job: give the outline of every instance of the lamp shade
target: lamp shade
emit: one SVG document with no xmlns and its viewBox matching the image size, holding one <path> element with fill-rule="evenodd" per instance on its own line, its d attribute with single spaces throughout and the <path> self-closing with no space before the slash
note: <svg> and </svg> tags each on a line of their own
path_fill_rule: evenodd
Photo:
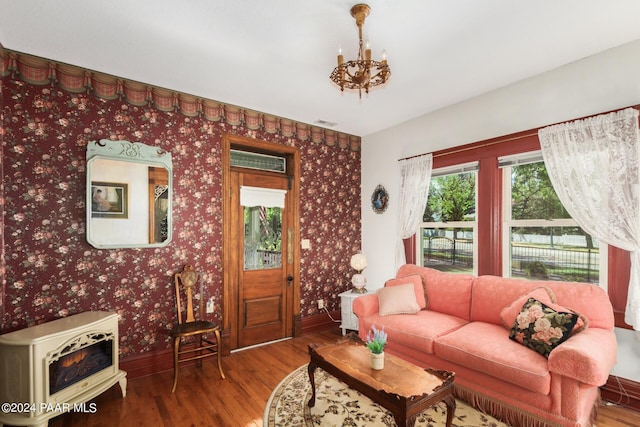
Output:
<svg viewBox="0 0 640 427">
<path fill-rule="evenodd" d="M 356 254 L 351 257 L 350 264 L 350 266 L 357 271 L 360 272 L 366 268 L 367 266 L 367 260 L 364 254 Z"/>
</svg>

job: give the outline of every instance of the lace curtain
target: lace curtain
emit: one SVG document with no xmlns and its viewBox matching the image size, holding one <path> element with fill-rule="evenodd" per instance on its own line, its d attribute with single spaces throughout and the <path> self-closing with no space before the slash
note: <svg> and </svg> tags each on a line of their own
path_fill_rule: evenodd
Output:
<svg viewBox="0 0 640 427">
<path fill-rule="evenodd" d="M 396 270 L 406 262 L 403 240 L 409 238 L 417 232 L 418 227 L 421 222 L 427 201 L 432 169 L 432 155 L 428 154 L 399 161 L 401 178 L 400 183 L 399 208 L 399 237 L 396 250 Z"/>
<path fill-rule="evenodd" d="M 554 188 L 562 204 L 583 229 L 606 243 L 631 252 L 631 271 L 625 321 L 640 331 L 640 197 L 639 193 L 640 179 L 639 171 L 640 157 L 638 130 L 638 111 L 632 108 L 577 121 L 551 126 L 538 131 L 545 165 Z"/>
</svg>

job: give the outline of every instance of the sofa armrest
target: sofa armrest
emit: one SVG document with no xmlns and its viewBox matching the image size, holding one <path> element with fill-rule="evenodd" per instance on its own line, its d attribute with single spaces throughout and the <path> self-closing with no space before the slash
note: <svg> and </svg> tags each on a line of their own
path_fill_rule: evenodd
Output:
<svg viewBox="0 0 640 427">
<path fill-rule="evenodd" d="M 352 306 L 353 313 L 360 318 L 373 314 L 379 313 L 379 303 L 377 294 L 367 294 L 354 299 Z"/>
<path fill-rule="evenodd" d="M 596 386 L 603 386 L 607 381 L 609 374 L 616 362 L 617 356 L 617 342 L 613 330 L 597 328 L 588 328 L 572 337 L 551 351 L 548 360 L 549 370 L 553 373 L 572 378 L 580 382 Z"/>
</svg>

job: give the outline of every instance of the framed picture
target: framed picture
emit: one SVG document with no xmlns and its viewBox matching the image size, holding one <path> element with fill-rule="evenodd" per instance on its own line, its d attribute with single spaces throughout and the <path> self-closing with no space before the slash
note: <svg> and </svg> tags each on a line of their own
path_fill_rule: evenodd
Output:
<svg viewBox="0 0 640 427">
<path fill-rule="evenodd" d="M 377 214 L 381 214 L 385 212 L 388 206 L 389 200 L 389 195 L 384 186 L 378 185 L 375 189 L 371 197 L 371 202 L 372 208 Z"/>
<path fill-rule="evenodd" d="M 124 183 L 116 183 L 92 181 L 91 186 L 92 201 L 91 204 L 91 218 L 103 218 L 128 219 L 128 184 Z"/>
</svg>

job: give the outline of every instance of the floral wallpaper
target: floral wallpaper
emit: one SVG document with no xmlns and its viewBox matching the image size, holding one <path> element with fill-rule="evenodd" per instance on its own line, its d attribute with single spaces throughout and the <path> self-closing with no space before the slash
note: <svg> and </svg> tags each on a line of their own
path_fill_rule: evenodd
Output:
<svg viewBox="0 0 640 427">
<path fill-rule="evenodd" d="M 4 218 L 5 281 L 0 295 L 1 333 L 89 310 L 113 310 L 120 314 L 121 357 L 169 347 L 167 332 L 174 321 L 173 275 L 188 262 L 204 273 L 205 297 L 213 296 L 215 307 L 222 307 L 222 254 L 221 139 L 224 132 L 301 148 L 301 237 L 311 241 L 311 249 L 301 251 L 301 318 L 319 314 L 314 301 L 324 297 L 330 310 L 339 310 L 338 294 L 347 289 L 350 275 L 349 257 L 360 249 L 360 152 L 348 146 L 330 145 L 273 132 L 246 122 L 210 121 L 200 115 L 189 116 L 173 110 L 159 110 L 151 104 L 133 105 L 118 97 L 110 100 L 98 97 L 88 90 L 78 93 L 63 90 L 55 84 L 39 85 L 28 83 L 12 73 L 2 77 L 2 151 Z M 85 235 L 86 143 L 104 138 L 130 140 L 158 146 L 172 153 L 174 170 L 173 241 L 165 248 L 100 250 L 88 245 Z M 221 315 L 219 311 L 213 316 L 219 320 Z"/>
</svg>

